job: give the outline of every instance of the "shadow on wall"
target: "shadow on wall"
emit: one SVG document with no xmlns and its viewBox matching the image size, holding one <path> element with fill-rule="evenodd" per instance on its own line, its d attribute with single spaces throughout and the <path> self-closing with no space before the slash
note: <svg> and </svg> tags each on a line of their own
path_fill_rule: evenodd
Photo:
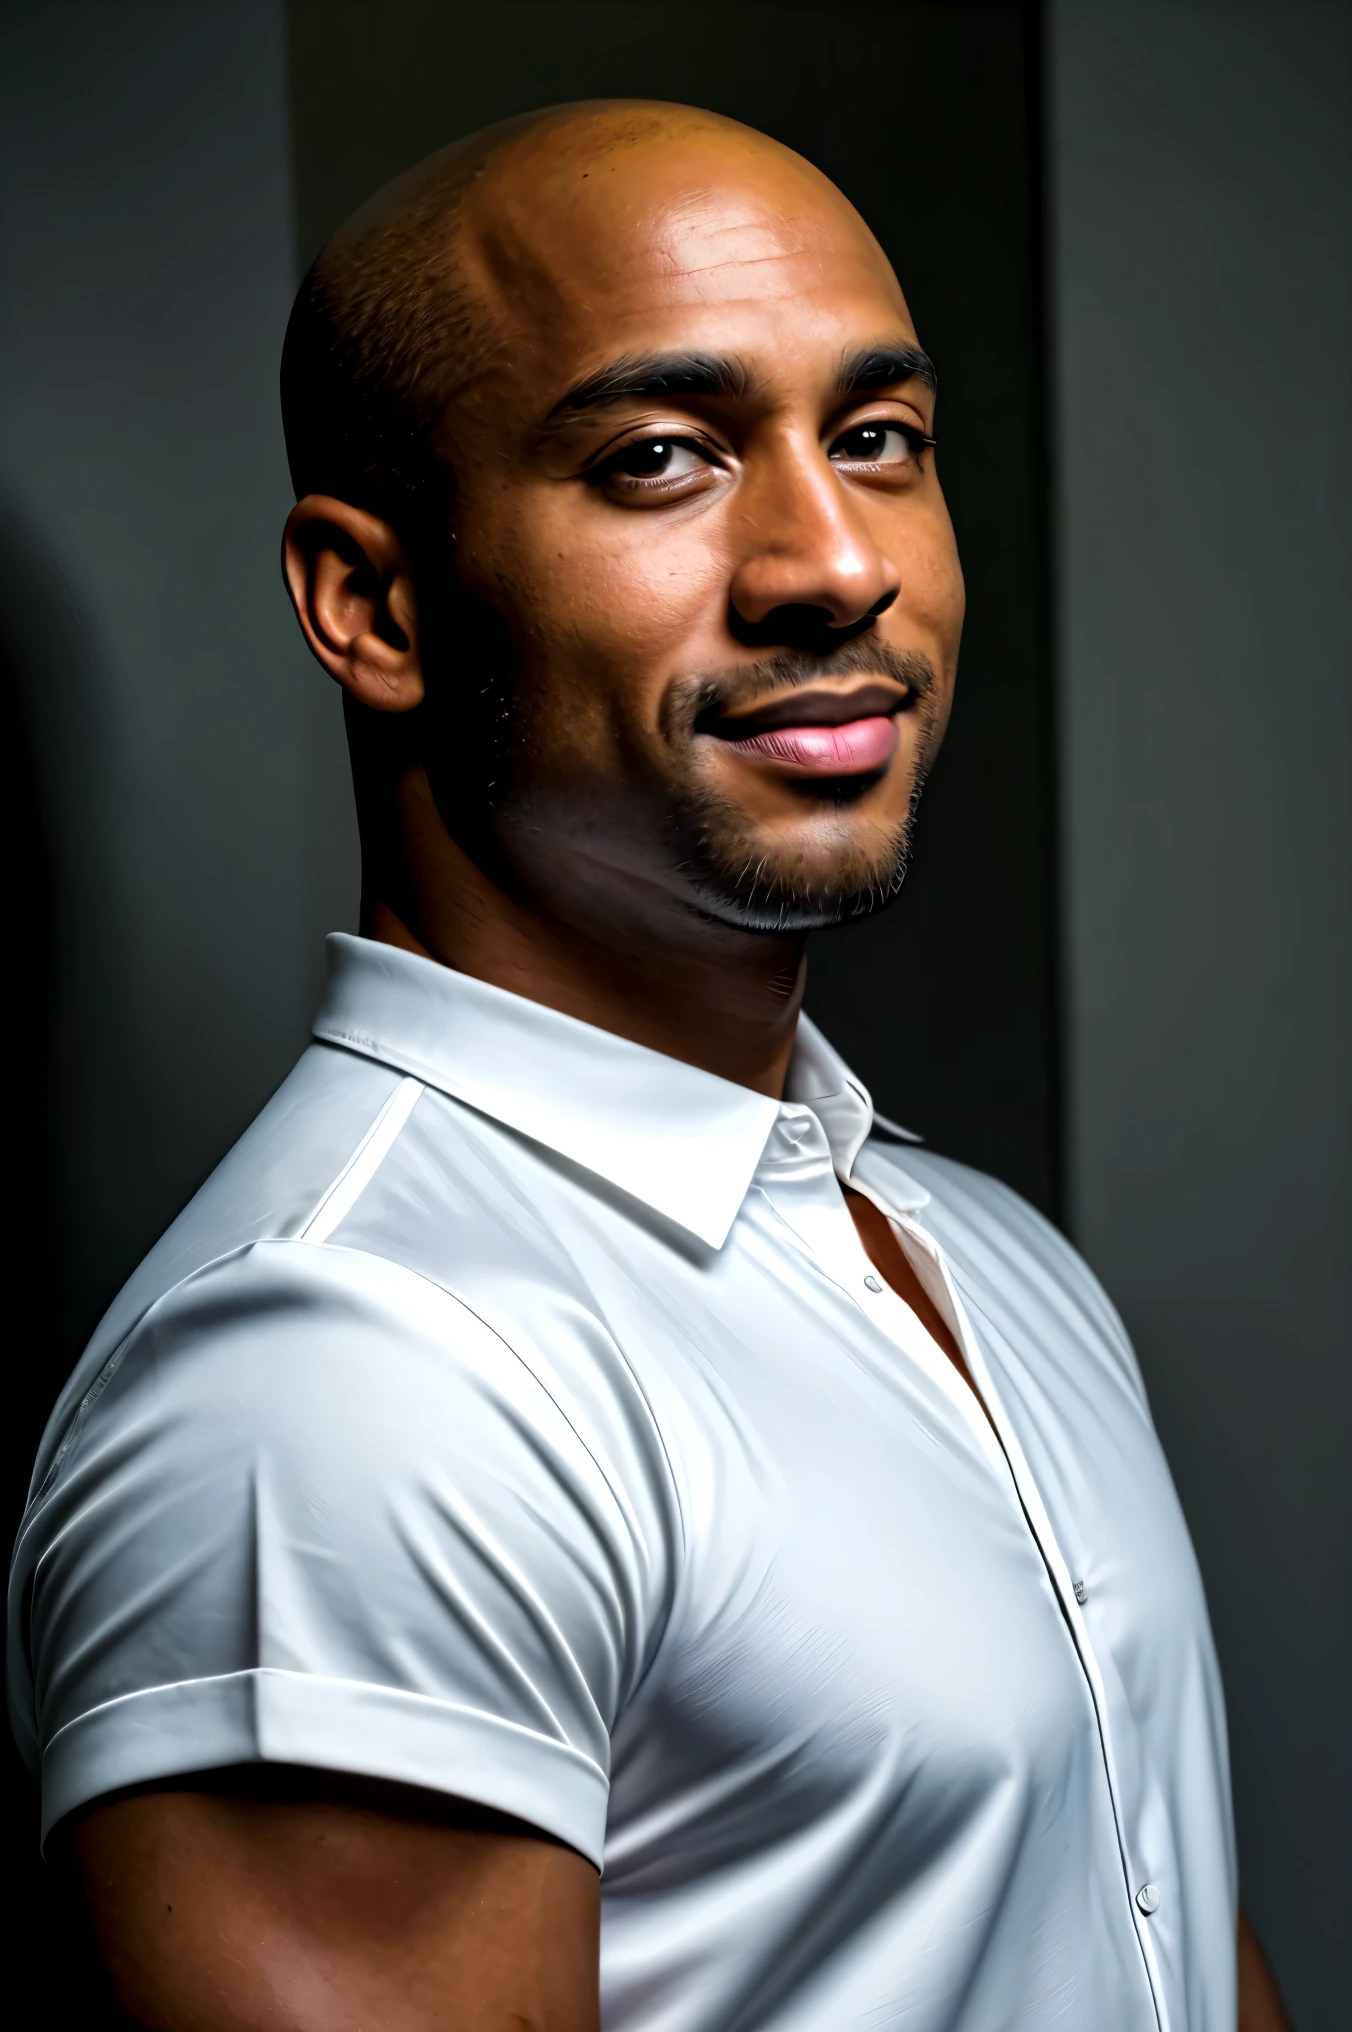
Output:
<svg viewBox="0 0 1352 2032">
<path fill-rule="evenodd" d="M 115 735 L 106 713 L 108 687 L 91 625 L 55 556 L 9 504 L 0 504 L 0 677 L 4 726 L 3 854 L 9 877 L 9 943 L 14 969 L 3 1009 L 5 1063 L 14 1069 L 8 1130 L 14 1188 L 7 1223 L 13 1262 L 22 1267 L 9 1296 L 21 1309 L 16 1370 L 4 1432 L 4 1504 L 11 1526 L 16 1525 L 34 1452 L 63 1369 L 63 1279 L 74 1267 L 63 1247 L 60 1178 L 65 1108 L 56 1108 L 54 1070 L 73 1073 L 67 1038 L 52 1029 L 57 1011 L 67 999 L 81 1000 L 81 981 L 90 969 L 115 976 L 118 952 L 101 950 L 119 916 L 114 904 L 115 836 L 103 759 Z M 124 998 L 107 996 L 107 1055 L 117 1058 L 117 1012 Z M 112 1107 L 124 1101 L 99 1084 L 94 1103 Z M 59 991 L 53 976 L 58 957 L 67 979 Z"/>
<path fill-rule="evenodd" d="M 71 976 L 66 992 L 80 993 L 81 970 L 93 966 L 110 975 L 118 954 L 100 950 L 100 941 L 113 944 L 115 867 L 108 851 L 81 855 L 77 840 L 111 842 L 113 834 L 102 761 L 112 731 L 103 716 L 106 691 L 93 632 L 56 559 L 7 504 L 0 504 L 0 851 L 7 874 L 9 991 L 0 1001 L 3 1057 L 9 1072 L 6 1131 L 10 1199 L 5 1216 L 8 1259 L 6 1415 L 0 1426 L 0 1489 L 6 1546 L 18 1526 L 36 1445 L 67 1363 L 62 1346 L 61 1279 L 69 1271 L 52 1135 L 54 1074 L 69 1070 L 64 1040 L 50 1026 L 60 1000 L 52 974 L 59 949 Z M 60 2013 L 44 1975 L 43 2018 L 97 2032 L 128 2023 L 112 2004 L 88 1942 L 72 1920 L 73 1903 L 60 1870 L 37 1866 L 38 1798 L 7 1728 L 0 1766 L 0 1815 L 16 1867 L 6 1873 L 6 1908 L 15 1959 L 33 1971 L 59 1971 Z M 58 933 L 63 903 L 80 896 L 79 924 Z M 83 829 L 65 827 L 61 815 L 76 802 L 91 816 Z M 108 1053 L 130 1059 L 113 1033 L 107 1039 Z"/>
</svg>

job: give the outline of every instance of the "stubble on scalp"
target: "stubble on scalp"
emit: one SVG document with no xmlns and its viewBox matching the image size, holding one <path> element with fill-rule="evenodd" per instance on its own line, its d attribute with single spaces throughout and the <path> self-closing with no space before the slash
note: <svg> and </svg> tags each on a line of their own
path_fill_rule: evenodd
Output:
<svg viewBox="0 0 1352 2032">
<path fill-rule="evenodd" d="M 301 286 L 286 333 L 281 372 L 283 423 L 294 491 L 329 493 L 384 517 L 419 551 L 444 545 L 452 480 L 441 431 L 450 403 L 502 348 L 501 322 L 476 238 L 477 199 L 503 168 L 541 148 L 557 161 L 575 152 L 591 161 L 629 150 L 666 133 L 712 129 L 750 133 L 719 115 L 661 102 L 617 100 L 569 103 L 519 115 L 472 134 L 433 154 L 369 199 L 321 249 Z"/>
</svg>

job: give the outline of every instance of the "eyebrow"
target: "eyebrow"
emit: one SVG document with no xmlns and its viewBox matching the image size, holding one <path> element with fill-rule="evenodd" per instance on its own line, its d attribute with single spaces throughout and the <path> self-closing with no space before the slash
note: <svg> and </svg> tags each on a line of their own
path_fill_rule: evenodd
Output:
<svg viewBox="0 0 1352 2032">
<path fill-rule="evenodd" d="M 580 380 L 553 406 L 545 422 L 548 429 L 581 414 L 625 400 L 657 399 L 664 396 L 741 397 L 749 390 L 754 378 L 746 364 L 735 357 L 696 352 L 676 352 L 623 356 Z M 842 395 L 860 394 L 917 379 L 935 393 L 938 379 L 931 360 L 919 346 L 908 343 L 874 345 L 845 357 L 837 377 L 837 392 Z"/>
<path fill-rule="evenodd" d="M 626 355 L 580 380 L 554 405 L 547 420 L 550 425 L 621 400 L 674 396 L 737 397 L 745 394 L 753 377 L 739 359 L 696 352 L 675 352 L 649 355 Z"/>
<path fill-rule="evenodd" d="M 937 374 L 932 362 L 922 348 L 910 343 L 874 345 L 846 357 L 842 363 L 837 384 L 840 395 L 862 394 L 912 380 L 919 380 L 933 393 L 937 393 Z"/>
</svg>

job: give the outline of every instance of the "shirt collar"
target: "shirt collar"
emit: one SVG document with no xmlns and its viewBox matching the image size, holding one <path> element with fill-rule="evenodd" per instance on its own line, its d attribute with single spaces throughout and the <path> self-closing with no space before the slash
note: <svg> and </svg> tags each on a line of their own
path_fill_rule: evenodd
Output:
<svg viewBox="0 0 1352 2032">
<path fill-rule="evenodd" d="M 420 956 L 340 932 L 328 937 L 329 986 L 313 1027 L 315 1037 L 387 1063 L 460 1100 L 611 1182 L 714 1247 L 722 1247 L 773 1130 L 785 1110 L 808 1106 L 823 1126 L 837 1171 L 846 1178 L 875 1121 L 870 1095 L 807 1017 L 801 1017 L 783 1107 L 770 1098 Z"/>
</svg>

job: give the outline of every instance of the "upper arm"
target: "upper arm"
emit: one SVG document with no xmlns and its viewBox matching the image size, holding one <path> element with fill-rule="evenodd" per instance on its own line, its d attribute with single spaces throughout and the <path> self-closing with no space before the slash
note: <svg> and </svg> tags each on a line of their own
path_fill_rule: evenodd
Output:
<svg viewBox="0 0 1352 2032">
<path fill-rule="evenodd" d="M 111 1793 L 209 1769 L 272 1763 L 346 1772 L 469 1799 L 537 1826 L 599 1863 L 606 1819 L 610 1732 L 657 1629 L 669 1565 L 660 1449 L 647 1446 L 641 1413 L 596 1360 L 585 1414 L 567 1402 L 567 1376 L 540 1375 L 450 1294 L 381 1259 L 301 1244 L 245 1250 L 188 1280 L 155 1306 L 104 1380 L 54 1479 L 27 1517 L 15 1572 L 15 1699 L 33 1716 L 47 1826 Z"/>
<path fill-rule="evenodd" d="M 378 2025 L 385 2032 L 492 2032 L 529 2026 L 540 2032 L 596 2032 L 599 1914 L 598 1873 L 576 1851 L 523 1829 L 466 1822 L 450 1812 L 402 1812 L 350 1796 L 265 1797 L 158 1790 L 92 1810 L 74 1829 L 73 1846 L 100 1948 L 120 2001 L 138 2023 L 160 2032 L 352 2032 Z"/>
<path fill-rule="evenodd" d="M 1275 1980 L 1249 1919 L 1241 1906 L 1238 1918 L 1238 2032 L 1291 2032 L 1291 2025 Z"/>
</svg>

